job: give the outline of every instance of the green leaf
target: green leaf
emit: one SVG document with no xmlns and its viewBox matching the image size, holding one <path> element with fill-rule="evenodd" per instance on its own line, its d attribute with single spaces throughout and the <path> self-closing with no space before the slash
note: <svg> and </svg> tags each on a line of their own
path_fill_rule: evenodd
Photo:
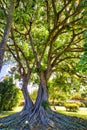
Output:
<svg viewBox="0 0 87 130">
<path fill-rule="evenodd" d="M 15 74 L 15 79 L 20 79 L 20 75 L 19 74 Z"/>
</svg>

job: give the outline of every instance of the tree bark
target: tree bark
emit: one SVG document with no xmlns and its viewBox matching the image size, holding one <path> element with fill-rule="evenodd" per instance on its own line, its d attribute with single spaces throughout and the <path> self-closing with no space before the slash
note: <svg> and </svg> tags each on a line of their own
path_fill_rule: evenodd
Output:
<svg viewBox="0 0 87 130">
<path fill-rule="evenodd" d="M 25 77 L 27 76 L 23 77 L 23 79 L 22 92 L 24 97 L 25 103 L 24 101 L 24 106 L 23 110 L 29 110 L 30 111 L 33 107 L 33 103 L 29 95 L 27 87 L 28 85 L 28 79 Z"/>
<path fill-rule="evenodd" d="M 38 94 L 35 104 L 35 108 L 36 106 L 39 107 L 41 106 L 43 102 L 48 102 L 48 94 L 47 85 L 47 81 L 45 77 L 44 72 L 41 72 L 39 76 L 40 76 L 40 83 L 39 87 Z"/>
</svg>

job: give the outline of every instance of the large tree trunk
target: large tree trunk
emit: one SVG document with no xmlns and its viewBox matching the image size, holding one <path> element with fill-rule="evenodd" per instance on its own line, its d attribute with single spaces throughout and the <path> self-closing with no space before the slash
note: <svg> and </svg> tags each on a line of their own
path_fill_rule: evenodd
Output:
<svg viewBox="0 0 87 130">
<path fill-rule="evenodd" d="M 24 77 L 23 78 L 23 82 L 22 89 L 21 89 L 24 97 L 25 103 L 24 101 L 24 106 L 23 110 L 27 110 L 30 111 L 33 107 L 33 103 L 29 95 L 28 88 L 27 89 L 28 84 L 28 80 L 26 76 Z"/>
<path fill-rule="evenodd" d="M 41 106 L 43 102 L 48 102 L 48 96 L 47 85 L 47 81 L 45 77 L 44 72 L 41 72 L 40 75 L 40 83 L 39 87 L 38 94 L 35 105 L 36 108 L 36 106 L 40 107 Z"/>
<path fill-rule="evenodd" d="M 47 80 L 46 80 L 44 72 L 41 72 L 39 76 L 40 76 L 40 83 L 39 87 L 38 94 L 34 107 L 34 113 L 33 111 L 34 115 L 37 114 L 38 114 L 39 117 L 41 121 L 45 126 L 45 124 L 49 124 L 53 125 L 53 122 L 49 119 L 48 115 L 48 111 L 50 111 L 48 103 L 48 95 L 47 84 Z"/>
</svg>

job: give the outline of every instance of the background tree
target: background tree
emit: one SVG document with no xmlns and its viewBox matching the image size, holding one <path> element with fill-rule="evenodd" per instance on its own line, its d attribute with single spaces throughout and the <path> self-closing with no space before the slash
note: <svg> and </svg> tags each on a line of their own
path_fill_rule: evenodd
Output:
<svg viewBox="0 0 87 130">
<path fill-rule="evenodd" d="M 48 86 L 49 96 L 50 94 L 49 99 L 49 100 L 51 103 L 52 104 L 53 102 L 53 105 L 64 105 L 64 101 L 65 102 L 69 99 L 76 94 L 82 95 L 80 94 L 85 93 L 86 93 L 86 77 L 81 75 L 82 74 L 77 73 L 75 69 L 68 68 L 68 73 L 66 68 L 66 70 L 61 70 L 61 72 L 57 71 L 59 72 L 55 73 L 55 75 L 53 75 L 52 79 L 49 80 Z M 63 67 L 64 69 L 64 66 Z"/>
<path fill-rule="evenodd" d="M 2 82 L 0 82 L 0 111 L 10 111 L 11 110 L 18 105 L 19 101 L 21 97 L 21 93 L 19 89 L 13 82 L 13 81 L 12 77 L 10 77 L 6 76 Z"/>
<path fill-rule="evenodd" d="M 10 31 L 12 22 L 13 14 L 14 10 L 14 6 L 15 0 L 5 1 L 1 0 L 0 6 L 1 14 L 0 23 L 2 28 L 4 28 L 4 32 L 1 28 L 0 32 L 1 30 L 1 36 L 0 41 L 1 39 L 0 46 L 0 70 L 1 70 L 3 62 L 3 59 L 5 51 L 6 46 Z M 5 17 L 5 22 L 3 18 L 3 17 Z"/>
</svg>

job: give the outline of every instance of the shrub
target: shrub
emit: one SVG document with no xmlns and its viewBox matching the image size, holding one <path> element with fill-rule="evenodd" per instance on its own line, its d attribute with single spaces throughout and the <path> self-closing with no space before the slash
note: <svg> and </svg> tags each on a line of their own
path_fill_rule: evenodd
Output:
<svg viewBox="0 0 87 130">
<path fill-rule="evenodd" d="M 87 103 L 83 103 L 85 104 L 85 107 L 87 107 Z"/>
<path fill-rule="evenodd" d="M 82 101 L 80 107 L 86 107 L 85 103 L 82 103 Z"/>
<path fill-rule="evenodd" d="M 51 100 L 53 101 L 49 101 L 51 106 L 64 106 L 65 102 L 63 101 Z"/>
<path fill-rule="evenodd" d="M 86 98 L 87 97 L 87 93 L 83 93 L 80 95 L 84 98 Z"/>
<path fill-rule="evenodd" d="M 78 107 L 85 107 L 85 104 L 82 102 L 74 102 L 78 105 L 80 106 Z"/>
<path fill-rule="evenodd" d="M 65 102 L 63 101 L 58 101 L 57 104 L 57 106 L 64 106 Z"/>
<path fill-rule="evenodd" d="M 75 93 L 71 99 L 78 100 L 82 99 L 81 94 L 77 93 Z"/>
<path fill-rule="evenodd" d="M 17 85 L 13 84 L 13 79 L 11 77 L 7 77 L 2 81 L 4 82 L 0 82 L 0 111 L 5 110 L 5 111 L 9 110 L 13 110 L 11 109 L 16 106 L 18 103 L 21 96 L 21 92 L 19 90 L 16 86 Z"/>
<path fill-rule="evenodd" d="M 85 97 L 84 100 L 87 101 L 87 97 Z"/>
<path fill-rule="evenodd" d="M 66 111 L 74 112 L 78 111 L 79 107 L 79 105 L 75 103 L 66 103 L 65 105 Z"/>
</svg>

